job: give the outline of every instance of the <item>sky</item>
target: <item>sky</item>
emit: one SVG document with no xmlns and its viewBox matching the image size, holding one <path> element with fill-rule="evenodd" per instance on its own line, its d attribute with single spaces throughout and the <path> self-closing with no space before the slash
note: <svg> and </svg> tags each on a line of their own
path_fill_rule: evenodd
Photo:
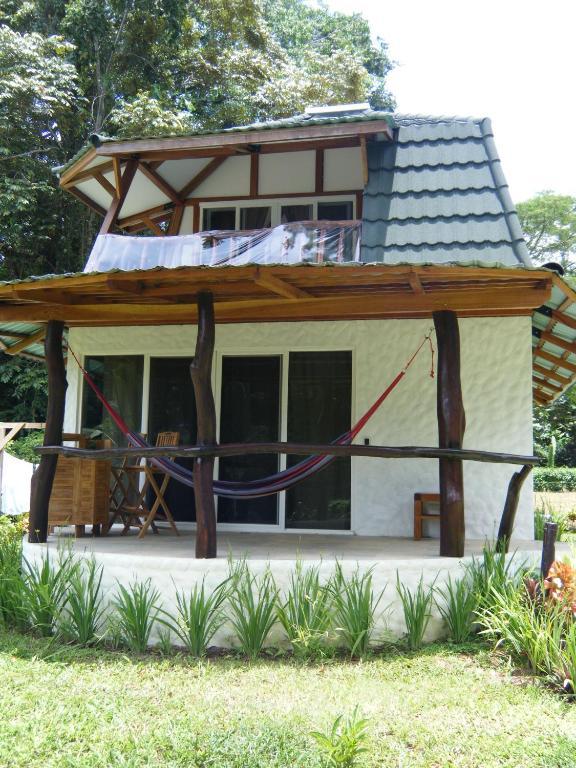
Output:
<svg viewBox="0 0 576 768">
<path fill-rule="evenodd" d="M 467 0 L 402 0 L 395 2 L 380 0 L 327 0 L 330 8 L 348 13 L 359 12 L 369 20 L 374 35 L 379 36 L 388 44 L 390 57 L 398 64 L 387 80 L 397 103 L 398 111 L 425 114 L 491 117 L 497 147 L 514 202 L 520 202 L 543 190 L 576 196 L 576 0 L 484 0 L 478 3 Z"/>
</svg>

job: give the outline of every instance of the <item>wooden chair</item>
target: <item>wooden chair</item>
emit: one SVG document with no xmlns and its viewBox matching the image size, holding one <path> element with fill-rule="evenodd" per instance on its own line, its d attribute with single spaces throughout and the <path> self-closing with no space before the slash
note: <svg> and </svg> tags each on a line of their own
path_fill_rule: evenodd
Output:
<svg viewBox="0 0 576 768">
<path fill-rule="evenodd" d="M 418 492 L 414 494 L 414 540 L 421 540 L 422 536 L 422 527 L 423 521 L 439 521 L 440 517 L 439 512 L 431 512 L 427 511 L 426 505 L 431 504 L 440 504 L 440 494 L 436 493 L 424 493 Z"/>
<path fill-rule="evenodd" d="M 164 494 L 171 477 L 165 472 L 152 466 L 149 461 L 145 460 L 137 465 L 125 465 L 118 481 L 123 484 L 122 476 L 126 476 L 127 484 L 122 486 L 126 491 L 124 495 L 124 501 L 116 510 L 115 517 L 120 516 L 124 524 L 122 535 L 126 534 L 133 525 L 139 528 L 138 538 L 142 538 L 151 526 L 153 533 L 159 533 L 155 522 L 159 520 L 167 522 L 176 535 L 179 535 L 174 519 L 164 498 Z M 158 434 L 155 447 L 176 447 L 180 441 L 180 432 L 163 432 Z M 150 490 L 154 496 L 153 504 L 149 507 L 147 498 Z M 143 472 L 144 481 L 139 489 L 139 478 Z M 130 503 L 129 496 L 136 496 L 135 503 Z"/>
</svg>

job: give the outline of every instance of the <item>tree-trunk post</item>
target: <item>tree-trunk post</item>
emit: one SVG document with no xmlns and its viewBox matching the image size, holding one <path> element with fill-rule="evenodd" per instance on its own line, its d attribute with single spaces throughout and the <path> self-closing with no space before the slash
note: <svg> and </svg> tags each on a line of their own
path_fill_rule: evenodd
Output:
<svg viewBox="0 0 576 768">
<path fill-rule="evenodd" d="M 516 513 L 519 501 L 519 496 L 524 482 L 532 470 L 532 466 L 528 465 L 524 465 L 519 471 L 513 474 L 509 484 L 506 498 L 498 533 L 497 544 L 497 549 L 502 552 L 507 553 L 509 548 L 509 544 L 513 531 Z"/>
<path fill-rule="evenodd" d="M 62 345 L 64 325 L 61 321 L 48 321 L 45 339 L 45 355 L 48 377 L 48 398 L 44 442 L 44 445 L 62 445 L 62 440 L 67 382 Z M 47 541 L 49 504 L 58 460 L 58 455 L 42 455 L 39 465 L 32 478 L 28 540 L 32 543 L 43 543 Z"/>
<path fill-rule="evenodd" d="M 443 310 L 433 313 L 438 349 L 437 398 L 437 411 L 439 438 L 439 447 L 444 448 L 461 448 L 465 429 L 465 415 L 462 397 L 460 371 L 460 342 L 457 316 L 453 311 Z M 440 556 L 460 557 L 464 555 L 465 533 L 463 475 L 463 462 L 457 459 L 439 459 L 440 508 Z"/>
<path fill-rule="evenodd" d="M 558 529 L 557 523 L 551 522 L 546 522 L 544 525 L 541 566 L 541 574 L 542 578 L 546 578 L 552 564 L 555 560 L 555 545 Z"/>
<path fill-rule="evenodd" d="M 197 416 L 197 445 L 216 445 L 216 413 L 211 379 L 215 334 L 215 324 L 212 293 L 205 292 L 198 295 L 198 323 L 195 356 L 190 367 L 195 396 Z M 193 469 L 196 512 L 196 558 L 215 558 L 217 553 L 216 524 L 216 515 L 213 486 L 214 457 L 194 459 Z"/>
</svg>

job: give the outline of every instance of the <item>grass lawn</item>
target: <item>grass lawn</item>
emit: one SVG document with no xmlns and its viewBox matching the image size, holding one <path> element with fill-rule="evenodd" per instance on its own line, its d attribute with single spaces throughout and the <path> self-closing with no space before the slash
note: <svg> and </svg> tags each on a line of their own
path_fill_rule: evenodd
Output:
<svg viewBox="0 0 576 768">
<path fill-rule="evenodd" d="M 355 706 L 370 720 L 370 739 L 359 766 L 417 768 L 513 766 L 517 768 L 576 767 L 576 707 L 536 682 L 512 677 L 483 648 L 471 646 L 465 654 L 445 645 L 431 645 L 418 655 L 391 654 L 359 663 L 336 661 L 307 665 L 284 659 L 248 663 L 231 657 L 201 663 L 177 656 L 166 659 L 157 656 L 131 657 L 119 653 L 77 650 L 18 635 L 0 634 L 0 766 L 52 768 L 163 766 L 161 768 L 207 766 L 230 768 L 322 766 L 317 747 L 308 734 L 311 729 L 326 730 L 338 714 L 351 712 Z"/>
</svg>

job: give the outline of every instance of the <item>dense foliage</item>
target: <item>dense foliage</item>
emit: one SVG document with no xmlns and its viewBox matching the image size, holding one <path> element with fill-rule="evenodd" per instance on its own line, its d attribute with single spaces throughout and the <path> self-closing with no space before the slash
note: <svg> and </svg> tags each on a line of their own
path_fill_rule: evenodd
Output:
<svg viewBox="0 0 576 768">
<path fill-rule="evenodd" d="M 5 0 L 0 3 L 0 280 L 81 269 L 95 233 L 98 218 L 72 197 L 59 191 L 52 169 L 66 162 L 85 142 L 90 133 L 103 132 L 112 135 L 157 135 L 211 128 L 294 114 L 308 105 L 369 100 L 374 107 L 393 107 L 393 101 L 384 83 L 391 66 L 383 41 L 372 42 L 368 24 L 359 14 L 345 15 L 299 0 L 101 0 Z M 44 375 L 40 368 L 28 370 L 20 361 L 0 357 L 0 419 L 41 419 L 45 405 L 42 399 Z"/>
<path fill-rule="evenodd" d="M 576 467 L 538 467 L 534 469 L 534 490 L 541 492 L 576 492 Z"/>
</svg>

